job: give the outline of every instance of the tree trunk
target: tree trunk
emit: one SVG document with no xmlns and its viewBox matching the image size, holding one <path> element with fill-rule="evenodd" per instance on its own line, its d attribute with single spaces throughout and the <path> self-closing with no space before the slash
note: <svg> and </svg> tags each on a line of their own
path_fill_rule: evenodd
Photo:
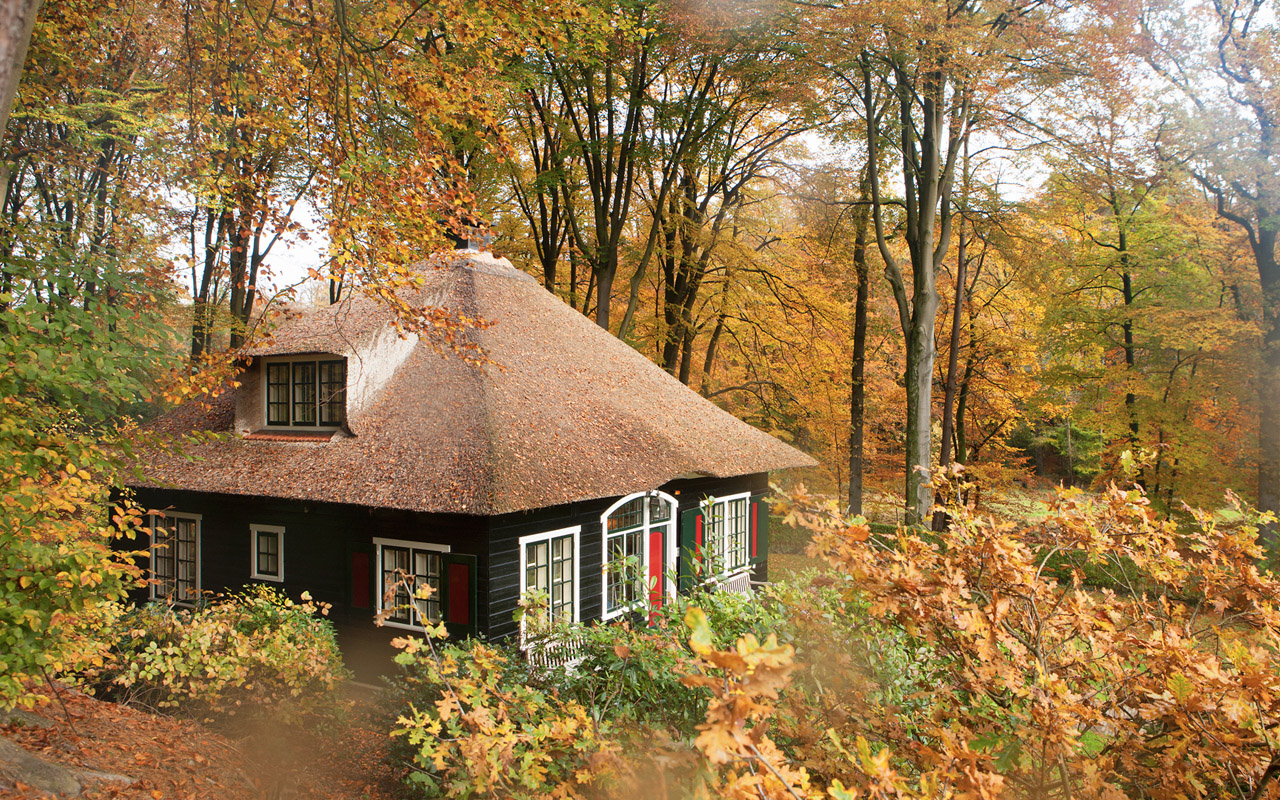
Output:
<svg viewBox="0 0 1280 800">
<path fill-rule="evenodd" d="M 947 368 L 946 373 L 943 407 L 943 416 L 940 447 L 940 467 L 944 472 L 951 463 L 955 424 L 954 409 L 958 383 L 958 358 L 960 346 L 961 321 L 966 279 L 967 255 L 967 240 L 964 234 L 964 219 L 961 215 L 957 243 L 957 261 Z M 932 529 L 936 532 L 946 531 L 949 517 L 944 510 L 934 512 Z"/>
<path fill-rule="evenodd" d="M 723 303 L 727 301 L 723 297 L 725 291 L 722 295 L 722 304 L 707 347 L 702 371 L 701 392 L 705 395 L 708 391 L 714 367 L 715 358 L 719 341 L 725 327 L 727 311 Z"/>
<path fill-rule="evenodd" d="M 1132 277 L 1129 267 L 1130 261 L 1127 245 L 1127 235 L 1122 225 L 1119 232 L 1119 246 L 1122 271 L 1122 296 L 1125 307 L 1125 318 L 1122 324 L 1123 340 L 1123 349 L 1126 367 L 1126 385 L 1125 406 L 1129 421 L 1130 441 L 1131 447 L 1137 448 L 1140 441 L 1139 435 L 1140 426 L 1136 411 L 1136 397 L 1131 383 L 1135 375 L 1136 351 L 1133 327 L 1132 307 L 1135 301 Z"/>
<path fill-rule="evenodd" d="M 967 404 L 974 367 L 972 356 L 972 349 L 973 337 L 971 333 L 970 340 L 970 354 L 966 359 L 965 371 L 959 385 L 955 416 L 955 461 L 966 465 L 969 461 L 969 453 L 967 447 Z"/>
<path fill-rule="evenodd" d="M 42 0 L 8 0 L 0 5 L 0 52 L 6 55 L 0 62 L 0 135 L 5 130 L 18 89 L 33 28 Z M 8 187 L 9 164 L 7 158 L 0 157 L 0 187 Z"/>
<path fill-rule="evenodd" d="M 861 63 L 873 216 L 877 243 L 896 302 L 907 351 L 904 378 L 907 399 L 905 449 L 905 509 L 908 524 L 919 524 L 928 518 L 932 506 L 931 445 L 932 392 L 937 305 L 936 275 L 949 246 L 953 213 L 951 195 L 960 149 L 968 130 L 971 96 L 966 92 L 947 98 L 948 75 L 938 70 L 919 77 L 902 64 L 892 61 L 888 64 L 892 98 L 899 120 L 898 156 L 903 177 L 905 215 L 904 236 L 909 249 L 911 273 L 911 298 L 907 297 L 906 281 L 885 229 L 883 210 L 886 201 L 880 192 L 878 146 L 880 136 L 869 54 L 864 52 Z"/>
<path fill-rule="evenodd" d="M 595 271 L 597 299 L 596 319 L 597 325 L 607 331 L 610 327 L 610 303 L 613 282 L 616 272 L 616 264 Z"/>
<path fill-rule="evenodd" d="M 229 222 L 229 211 L 217 215 L 209 209 L 206 213 L 206 224 L 204 238 L 204 257 L 199 286 L 194 293 L 191 350 L 191 357 L 194 364 L 211 347 L 214 303 L 210 295 L 215 272 L 218 268 L 218 259 Z"/>
<path fill-rule="evenodd" d="M 1254 250 L 1263 294 L 1264 329 L 1259 390 L 1259 432 L 1258 509 L 1280 514 L 1280 269 L 1276 263 L 1275 247 L 1280 219 L 1279 215 L 1261 221 Z M 1273 564 L 1280 558 L 1280 541 L 1276 523 L 1261 527 L 1259 537 Z"/>
<path fill-rule="evenodd" d="M 869 273 L 867 261 L 867 239 L 870 213 L 866 204 L 870 193 L 868 180 L 865 174 L 860 188 L 859 211 L 855 223 L 855 239 L 853 256 L 856 284 L 851 365 L 848 501 L 848 514 L 860 516 L 863 512 L 864 441 L 865 417 L 865 350 L 869 289 Z"/>
<path fill-rule="evenodd" d="M 914 292 L 912 325 L 907 342 L 907 360 L 905 374 L 907 401 L 907 421 L 905 450 L 907 519 L 910 524 L 920 524 L 928 518 L 932 503 L 932 430 L 932 392 L 933 372 L 936 355 L 934 340 L 936 329 L 937 296 L 933 281 L 919 281 L 922 285 Z"/>
</svg>

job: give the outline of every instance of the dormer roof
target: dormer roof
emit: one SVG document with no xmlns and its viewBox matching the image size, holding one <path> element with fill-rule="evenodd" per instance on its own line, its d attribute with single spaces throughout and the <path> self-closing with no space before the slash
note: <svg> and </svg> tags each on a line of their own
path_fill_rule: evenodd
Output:
<svg viewBox="0 0 1280 800">
<path fill-rule="evenodd" d="M 412 304 L 441 306 L 491 324 L 465 333 L 488 354 L 482 367 L 396 331 L 390 311 L 365 296 L 306 313 L 282 325 L 270 340 L 246 352 L 257 359 L 315 353 L 346 357 L 349 377 L 347 427 L 330 438 L 263 435 L 245 422 L 263 389 L 255 379 L 205 405 L 187 404 L 157 419 L 151 427 L 176 435 L 198 431 L 225 432 L 229 437 L 186 448 L 197 460 L 156 452 L 144 458 L 145 485 L 208 492 L 316 500 L 421 511 L 490 515 L 626 494 L 692 475 L 723 477 L 814 465 L 812 458 L 720 409 L 551 294 L 508 262 L 484 253 L 461 252 L 441 262 L 422 265 L 423 285 L 404 296 Z"/>
</svg>

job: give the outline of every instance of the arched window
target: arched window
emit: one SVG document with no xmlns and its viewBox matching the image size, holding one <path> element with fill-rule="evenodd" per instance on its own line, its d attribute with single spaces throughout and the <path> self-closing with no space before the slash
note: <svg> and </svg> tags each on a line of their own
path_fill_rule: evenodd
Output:
<svg viewBox="0 0 1280 800">
<path fill-rule="evenodd" d="M 641 607 L 648 591 L 659 599 L 666 591 L 668 566 L 674 563 L 676 500 L 669 495 L 654 490 L 623 497 L 601 516 L 604 536 L 603 617 L 608 619 Z"/>
</svg>

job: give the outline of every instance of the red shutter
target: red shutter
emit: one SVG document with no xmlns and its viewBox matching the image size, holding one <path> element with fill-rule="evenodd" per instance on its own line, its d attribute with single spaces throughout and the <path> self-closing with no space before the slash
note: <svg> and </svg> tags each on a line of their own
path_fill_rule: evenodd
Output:
<svg viewBox="0 0 1280 800">
<path fill-rule="evenodd" d="M 354 609 L 370 609 L 370 554 L 366 552 L 351 552 L 352 583 L 351 588 L 351 604 Z"/>
<path fill-rule="evenodd" d="M 468 564 L 464 563 L 449 563 L 447 574 L 447 591 L 446 622 L 459 625 L 471 625 L 470 606 L 471 602 L 470 571 Z"/>
</svg>

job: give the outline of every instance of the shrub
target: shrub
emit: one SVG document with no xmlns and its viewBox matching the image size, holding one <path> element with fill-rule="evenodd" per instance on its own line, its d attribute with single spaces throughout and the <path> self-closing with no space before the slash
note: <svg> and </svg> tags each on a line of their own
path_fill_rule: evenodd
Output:
<svg viewBox="0 0 1280 800">
<path fill-rule="evenodd" d="M 398 751 L 410 768 L 407 783 L 423 797 L 464 797 L 541 798 L 551 796 L 576 796 L 587 788 L 603 786 L 616 771 L 619 750 L 607 721 L 594 719 L 586 706 L 551 691 L 527 684 L 512 647 L 494 646 L 472 639 L 457 645 L 414 637 L 396 640 L 402 651 L 396 659 L 406 670 L 398 680 L 397 696 L 403 704 L 391 734 L 404 744 Z"/>
<path fill-rule="evenodd" d="M 98 692 L 122 702 L 135 703 L 192 716 L 215 718 L 245 713 L 267 713 L 293 721 L 312 715 L 333 713 L 337 688 L 349 676 L 341 660 L 332 624 L 322 616 L 328 610 L 304 594 L 299 604 L 273 588 L 255 584 L 236 594 L 217 597 L 198 610 L 183 610 L 155 603 L 135 608 L 117 606 L 103 634 L 108 640 L 108 655 L 102 667 L 88 674 L 89 683 Z"/>
<path fill-rule="evenodd" d="M 840 726 L 846 734 L 876 735 L 889 748 L 873 759 L 967 796 L 1102 797 L 1269 797 L 1280 766 L 1272 740 L 1280 709 L 1280 580 L 1258 569 L 1257 516 L 1239 509 L 1218 516 L 1191 512 L 1185 522 L 1155 513 L 1141 489 L 1109 488 L 1096 496 L 1065 490 L 1045 518 L 1021 527 L 953 509 L 950 530 L 937 539 L 900 529 L 893 541 L 878 539 L 866 525 L 802 503 L 789 509 L 793 517 L 820 531 L 814 550 L 856 586 L 870 617 L 905 641 L 926 644 L 926 671 L 901 673 L 904 697 L 924 697 L 924 713 L 909 714 L 895 704 L 850 706 L 852 717 Z M 1144 576 L 1125 593 L 1085 585 L 1090 573 L 1129 574 Z M 1056 578 L 1050 569 L 1060 553 L 1066 555 Z M 868 764 L 861 750 L 850 766 Z M 844 780 L 860 780 L 851 768 Z"/>
</svg>

